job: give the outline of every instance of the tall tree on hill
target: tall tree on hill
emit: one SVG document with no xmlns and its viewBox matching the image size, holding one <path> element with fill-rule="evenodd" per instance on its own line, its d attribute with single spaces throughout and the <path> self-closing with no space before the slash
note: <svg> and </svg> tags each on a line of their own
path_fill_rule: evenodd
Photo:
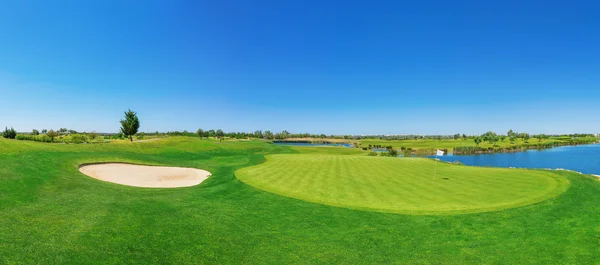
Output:
<svg viewBox="0 0 600 265">
<path fill-rule="evenodd" d="M 136 113 L 130 110 L 128 110 L 125 114 L 125 119 L 120 121 L 121 125 L 121 133 L 130 139 L 131 143 L 133 140 L 132 136 L 137 133 L 140 126 L 140 123 Z"/>
<path fill-rule="evenodd" d="M 224 132 L 220 129 L 219 128 L 216 132 L 216 135 L 219 139 L 221 144 L 222 139 L 224 135 Z"/>
<path fill-rule="evenodd" d="M 197 131 L 197 133 L 200 138 L 201 139 L 202 139 L 204 135 L 204 132 L 200 127 Z"/>
</svg>

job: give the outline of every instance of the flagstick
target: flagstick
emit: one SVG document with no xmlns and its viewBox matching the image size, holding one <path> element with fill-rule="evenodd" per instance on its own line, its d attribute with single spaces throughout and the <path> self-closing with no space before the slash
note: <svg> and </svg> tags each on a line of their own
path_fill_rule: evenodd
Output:
<svg viewBox="0 0 600 265">
<path fill-rule="evenodd" d="M 437 166 L 437 153 L 436 156 L 434 164 L 435 165 L 434 168 L 434 178 L 433 178 L 435 181 Z"/>
</svg>

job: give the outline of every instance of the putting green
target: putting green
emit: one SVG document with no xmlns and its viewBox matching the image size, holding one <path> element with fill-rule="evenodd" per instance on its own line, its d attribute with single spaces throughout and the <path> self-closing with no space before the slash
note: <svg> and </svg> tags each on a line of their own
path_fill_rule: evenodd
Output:
<svg viewBox="0 0 600 265">
<path fill-rule="evenodd" d="M 262 164 L 241 169 L 236 172 L 237 178 L 250 185 L 269 192 L 316 203 L 359 209 L 410 214 L 447 214 L 491 211 L 528 205 L 554 197 L 566 191 L 569 186 L 568 180 L 550 171 L 518 169 L 472 167 L 437 162 L 437 175 L 434 180 L 434 160 L 422 158 L 392 158 L 380 157 L 292 154 L 267 155 L 267 161 Z"/>
</svg>

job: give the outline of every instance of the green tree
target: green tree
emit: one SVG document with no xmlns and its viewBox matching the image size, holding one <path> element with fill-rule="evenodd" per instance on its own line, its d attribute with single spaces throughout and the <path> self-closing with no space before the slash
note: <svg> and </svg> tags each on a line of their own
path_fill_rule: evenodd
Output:
<svg viewBox="0 0 600 265">
<path fill-rule="evenodd" d="M 261 130 L 256 130 L 254 133 L 254 137 L 257 138 L 261 139 L 263 138 L 263 134 Z"/>
<path fill-rule="evenodd" d="M 490 135 L 488 138 L 488 142 L 489 142 L 494 146 L 496 146 L 496 144 L 499 140 L 499 137 L 496 135 Z"/>
<path fill-rule="evenodd" d="M 466 140 L 467 139 L 467 135 L 463 133 L 462 136 L 463 140 Z"/>
<path fill-rule="evenodd" d="M 208 137 L 215 137 L 216 133 L 215 130 L 212 129 L 208 131 Z"/>
<path fill-rule="evenodd" d="M 46 129 L 42 129 L 41 133 L 42 131 L 42 134 L 46 134 L 48 130 Z"/>
<path fill-rule="evenodd" d="M 458 134 L 454 134 L 453 138 L 456 140 L 460 138 L 461 136 L 461 135 L 457 133 Z"/>
<path fill-rule="evenodd" d="M 513 144 L 514 144 L 516 137 L 513 135 L 512 134 L 509 138 L 510 143 Z"/>
<path fill-rule="evenodd" d="M 40 133 L 37 129 L 33 129 L 32 131 L 32 135 L 35 135 L 36 136 L 40 134 Z"/>
<path fill-rule="evenodd" d="M 272 132 L 268 130 L 264 132 L 264 137 L 269 140 L 272 140 L 274 136 Z"/>
<path fill-rule="evenodd" d="M 197 131 L 197 133 L 201 140 L 203 138 L 204 134 L 204 133 L 203 129 L 199 128 Z"/>
<path fill-rule="evenodd" d="M 530 140 L 530 135 L 527 133 L 523 133 L 522 135 L 522 139 L 523 138 L 525 143 L 528 143 L 529 138 Z"/>
<path fill-rule="evenodd" d="M 52 130 L 47 131 L 46 135 L 51 138 L 52 143 L 53 142 L 55 137 L 58 137 L 59 136 L 58 132 L 55 131 L 51 129 Z"/>
<path fill-rule="evenodd" d="M 510 137 L 514 135 L 515 134 L 511 128 L 507 133 L 507 136 Z"/>
<path fill-rule="evenodd" d="M 534 136 L 537 140 L 538 138 L 538 142 L 540 142 L 546 137 L 542 134 L 538 134 Z"/>
<path fill-rule="evenodd" d="M 89 133 L 88 132 L 88 136 L 91 140 L 95 140 L 98 136 L 98 133 L 94 131 L 93 131 Z"/>
<path fill-rule="evenodd" d="M 140 126 L 140 123 L 136 113 L 130 110 L 129 110 L 123 114 L 125 114 L 125 119 L 120 121 L 121 125 L 121 133 L 130 139 L 131 143 L 133 140 L 133 136 L 137 133 Z"/>
<path fill-rule="evenodd" d="M 479 145 L 482 141 L 483 140 L 481 136 L 478 136 L 474 138 L 474 143 L 475 141 L 476 146 L 480 146 Z"/>
<path fill-rule="evenodd" d="M 216 132 L 216 136 L 219 138 L 220 144 L 224 135 L 224 132 L 220 129 L 219 128 Z"/>
<path fill-rule="evenodd" d="M 60 128 L 59 131 L 60 134 L 65 134 L 69 131 L 65 128 Z"/>
<path fill-rule="evenodd" d="M 15 130 L 11 127 L 9 130 L 6 126 L 5 129 L 3 132 L 3 137 L 9 139 L 15 139 L 17 134 Z"/>
</svg>

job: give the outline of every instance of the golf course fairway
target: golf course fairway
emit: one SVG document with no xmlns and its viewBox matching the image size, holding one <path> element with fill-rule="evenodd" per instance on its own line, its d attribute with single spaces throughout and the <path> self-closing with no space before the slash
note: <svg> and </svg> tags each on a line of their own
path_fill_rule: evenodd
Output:
<svg viewBox="0 0 600 265">
<path fill-rule="evenodd" d="M 400 158 L 369 157 L 357 148 L 303 148 L 279 146 L 263 141 L 237 141 L 183 137 L 170 137 L 154 141 L 132 143 L 120 141 L 103 144 L 52 144 L 0 139 L 0 264 L 600 264 L 598 249 L 600 229 L 600 183 L 596 177 L 567 171 L 520 170 L 468 167 L 437 163 L 438 179 L 432 181 L 433 161 L 426 159 L 405 160 Z M 334 187 L 313 179 L 311 183 L 281 179 L 289 174 L 315 178 L 318 172 L 319 161 L 303 162 L 299 159 L 303 156 L 332 160 L 332 166 L 319 171 L 348 175 L 362 163 L 367 174 L 342 182 L 348 190 L 338 190 L 336 196 L 341 201 L 359 197 L 358 191 L 376 191 L 373 195 L 359 194 L 369 200 L 391 201 L 396 190 L 408 198 L 410 193 L 399 188 L 399 179 L 389 180 L 395 174 L 412 172 L 423 186 L 420 199 L 439 214 L 418 214 L 417 210 L 398 215 L 399 210 L 361 209 L 357 206 L 336 207 L 283 196 L 257 188 L 266 174 L 241 176 L 245 170 L 267 168 L 276 158 L 295 160 L 298 165 L 288 164 L 279 177 L 271 176 L 279 188 L 293 185 L 301 191 L 304 185 L 312 185 L 311 194 L 327 194 Z M 204 169 L 212 174 L 198 186 L 156 189 L 127 186 L 91 178 L 78 171 L 81 165 L 107 162 Z M 458 200 L 457 192 L 465 192 L 472 204 L 495 203 L 499 208 L 535 202 L 551 195 L 540 190 L 533 183 L 540 183 L 540 189 L 552 190 L 548 183 L 554 175 L 569 180 L 568 190 L 558 196 L 531 205 L 501 210 L 463 214 L 448 214 L 449 202 L 467 204 Z M 473 192 L 474 187 L 490 188 L 495 182 L 497 187 L 491 190 L 509 197 L 522 196 L 524 201 Z M 321 176 L 321 180 L 334 184 L 340 180 Z M 524 189 L 537 195 L 528 196 Z"/>
<path fill-rule="evenodd" d="M 567 190 L 569 185 L 568 180 L 549 171 L 517 169 L 470 167 L 438 162 L 436 166 L 433 160 L 421 158 L 399 158 L 360 156 L 315 155 L 303 154 L 297 155 L 281 154 L 268 156 L 265 163 L 240 169 L 236 172 L 236 176 L 245 183 L 266 191 L 311 202 L 358 209 L 411 214 L 444 214 L 491 211 L 533 204 L 556 196 Z M 434 178 L 434 169 L 437 173 Z"/>
</svg>

